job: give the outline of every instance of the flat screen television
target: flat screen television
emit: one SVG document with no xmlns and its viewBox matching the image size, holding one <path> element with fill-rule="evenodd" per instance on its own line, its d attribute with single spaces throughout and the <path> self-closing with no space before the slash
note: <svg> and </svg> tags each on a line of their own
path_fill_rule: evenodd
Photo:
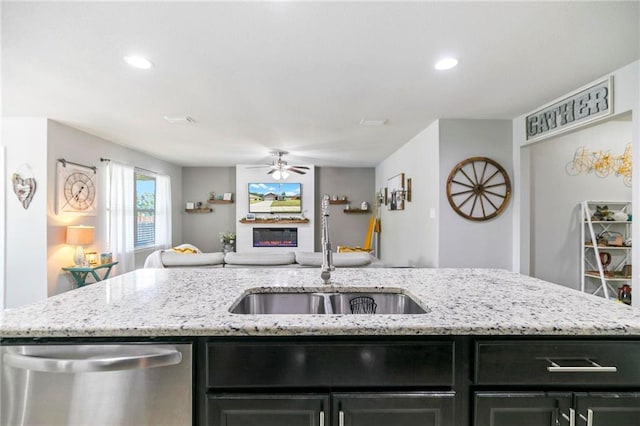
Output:
<svg viewBox="0 0 640 426">
<path fill-rule="evenodd" d="M 301 183 L 277 183 L 270 182 L 268 183 L 248 183 L 249 213 L 302 213 L 301 198 Z"/>
</svg>

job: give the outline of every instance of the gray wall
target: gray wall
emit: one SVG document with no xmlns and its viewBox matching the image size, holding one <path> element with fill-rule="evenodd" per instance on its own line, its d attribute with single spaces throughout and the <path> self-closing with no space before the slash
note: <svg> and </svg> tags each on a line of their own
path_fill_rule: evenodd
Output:
<svg viewBox="0 0 640 426">
<path fill-rule="evenodd" d="M 183 167 L 182 203 L 180 207 L 182 220 L 182 242 L 193 244 L 206 252 L 220 251 L 219 232 L 235 232 L 237 228 L 236 205 L 211 205 L 215 212 L 207 214 L 184 214 L 184 203 L 188 201 L 205 201 L 209 192 L 234 192 L 234 200 L 236 193 L 236 174 L 235 167 L 224 168 L 218 167 Z M 346 195 L 352 207 L 359 207 L 363 201 L 367 201 L 372 208 L 374 202 L 375 192 L 374 178 L 375 170 L 370 168 L 315 167 L 315 197 L 318 202 L 322 194 L 339 195 Z M 334 251 L 338 245 L 351 246 L 363 246 L 371 214 L 347 214 L 343 212 L 344 205 L 331 205 L 330 210 L 330 236 Z M 314 250 L 320 251 L 320 220 L 314 222 Z M 320 218 L 319 202 L 316 203 L 315 217 Z"/>
<path fill-rule="evenodd" d="M 585 200 L 620 201 L 631 200 L 632 190 L 624 185 L 621 177 L 612 176 L 601 178 L 592 173 L 573 176 L 568 175 L 565 170 L 565 166 L 573 157 L 577 147 L 585 147 L 592 151 L 597 150 L 610 151 L 612 155 L 621 155 L 632 137 L 632 126 L 630 113 L 622 117 L 558 137 L 550 139 L 522 148 L 529 151 L 530 164 L 531 194 L 531 275 L 576 289 L 580 288 L 581 235 L 580 202 Z"/>
<path fill-rule="evenodd" d="M 468 220 L 458 215 L 449 205 L 446 195 L 446 182 L 450 172 L 456 164 L 465 159 L 476 156 L 488 157 L 498 162 L 507 172 L 512 180 L 513 175 L 512 156 L 512 120 L 448 120 L 440 120 L 440 175 L 438 185 L 440 189 L 440 222 L 439 267 L 479 267 L 512 269 L 512 203 L 496 218 L 486 221 L 477 222 Z"/>
<path fill-rule="evenodd" d="M 235 167 L 184 167 L 183 172 L 183 183 L 181 196 L 178 200 L 180 207 L 180 213 L 179 218 L 182 225 L 182 242 L 192 244 L 206 252 L 215 252 L 223 250 L 219 236 L 219 232 L 236 232 L 236 223 L 235 218 L 236 184 Z M 185 202 L 203 202 L 205 207 L 210 192 L 221 194 L 228 191 L 233 193 L 234 204 L 214 204 L 207 206 L 213 209 L 213 213 L 185 213 Z"/>
<path fill-rule="evenodd" d="M 373 213 L 375 194 L 375 187 L 374 183 L 375 173 L 375 168 L 362 168 L 318 167 L 316 171 L 316 216 L 318 224 L 315 228 L 315 251 L 321 251 L 321 229 L 319 225 L 321 220 L 321 208 L 320 199 L 323 194 L 342 196 L 346 196 L 352 208 L 359 208 L 364 200 L 369 204 L 370 214 L 348 214 L 343 212 L 345 205 L 331 205 L 329 225 L 331 242 L 334 252 L 340 246 L 362 246 L 365 240 L 370 218 Z"/>
<path fill-rule="evenodd" d="M 37 188 L 31 205 L 26 211 L 17 201 L 13 193 L 6 192 L 6 238 L 5 281 L 6 307 L 11 308 L 37 301 L 73 288 L 71 277 L 60 269 L 72 263 L 74 248 L 66 244 L 66 226 L 78 224 L 96 226 L 96 239 L 94 245 L 85 249 L 100 252 L 110 249 L 106 246 L 106 211 L 104 207 L 104 191 L 105 173 L 99 157 L 104 157 L 172 176 L 172 198 L 178 198 L 182 184 L 180 167 L 119 145 L 45 118 L 3 118 L 3 143 L 6 147 L 6 157 L 7 173 L 18 171 L 26 164 L 30 165 L 37 182 Z M 57 158 L 98 167 L 98 211 L 96 216 L 83 216 L 55 213 L 55 194 Z M 181 240 L 181 223 L 174 221 L 172 238 L 176 241 Z M 137 251 L 136 256 L 136 265 L 141 266 L 149 251 Z M 176 216 L 178 204 L 174 203 L 173 215 Z M 111 275 L 123 272 L 116 267 Z"/>
<path fill-rule="evenodd" d="M 74 249 L 65 244 L 66 225 L 77 224 L 96 226 L 96 240 L 92 251 L 101 252 L 109 250 L 106 244 L 106 210 L 104 206 L 105 193 L 99 194 L 98 212 L 96 216 L 79 216 L 71 214 L 55 215 L 55 187 L 57 159 L 62 158 L 74 162 L 98 168 L 97 180 L 99 189 L 104 189 L 106 180 L 105 164 L 100 161 L 101 157 L 161 174 L 165 174 L 171 176 L 172 196 L 172 242 L 180 241 L 182 228 L 179 219 L 179 207 L 180 191 L 182 187 L 182 171 L 181 167 L 156 158 L 140 151 L 136 151 L 48 119 L 48 143 L 47 150 L 48 162 L 47 195 L 48 203 L 48 270 L 49 296 L 68 290 L 73 288 L 69 275 L 59 269 L 69 264 Z M 135 268 L 143 267 L 145 258 L 155 249 L 135 250 Z M 117 264 L 110 275 L 116 275 L 123 272 Z"/>
</svg>

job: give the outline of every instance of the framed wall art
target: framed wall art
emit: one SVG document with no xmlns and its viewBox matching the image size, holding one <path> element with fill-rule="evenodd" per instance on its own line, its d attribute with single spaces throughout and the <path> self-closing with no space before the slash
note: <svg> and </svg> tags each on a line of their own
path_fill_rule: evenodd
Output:
<svg viewBox="0 0 640 426">
<path fill-rule="evenodd" d="M 404 197 L 405 191 L 404 187 L 405 183 L 404 173 L 400 173 L 392 177 L 387 180 L 388 195 L 389 197 L 388 204 L 388 210 L 404 210 Z"/>
</svg>

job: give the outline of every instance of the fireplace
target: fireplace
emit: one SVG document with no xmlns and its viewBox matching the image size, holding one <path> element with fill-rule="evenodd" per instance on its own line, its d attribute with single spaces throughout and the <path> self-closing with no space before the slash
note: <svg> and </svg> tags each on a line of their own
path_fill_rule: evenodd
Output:
<svg viewBox="0 0 640 426">
<path fill-rule="evenodd" d="M 298 247 L 298 228 L 257 228 L 253 227 L 253 247 Z"/>
</svg>

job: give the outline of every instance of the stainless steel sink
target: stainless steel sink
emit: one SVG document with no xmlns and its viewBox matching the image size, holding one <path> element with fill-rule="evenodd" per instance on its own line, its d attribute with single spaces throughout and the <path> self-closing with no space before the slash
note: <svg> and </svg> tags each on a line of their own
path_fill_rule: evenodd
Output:
<svg viewBox="0 0 640 426">
<path fill-rule="evenodd" d="M 378 292 L 362 293 L 358 292 L 356 293 L 336 293 L 329 296 L 333 313 L 338 314 L 364 313 L 387 314 L 424 314 L 427 312 L 411 298 L 405 294 L 399 293 L 384 293 Z"/>
<path fill-rule="evenodd" d="M 240 314 L 322 314 L 326 313 L 325 306 L 325 300 L 322 294 L 316 293 L 254 293 L 244 296 L 236 306 L 230 312 Z"/>
<path fill-rule="evenodd" d="M 244 296 L 230 309 L 230 313 L 241 314 L 353 314 L 424 314 L 428 312 L 424 309 L 409 296 L 398 292 L 307 292 L 287 293 L 283 292 L 271 293 L 251 293 Z"/>
</svg>

